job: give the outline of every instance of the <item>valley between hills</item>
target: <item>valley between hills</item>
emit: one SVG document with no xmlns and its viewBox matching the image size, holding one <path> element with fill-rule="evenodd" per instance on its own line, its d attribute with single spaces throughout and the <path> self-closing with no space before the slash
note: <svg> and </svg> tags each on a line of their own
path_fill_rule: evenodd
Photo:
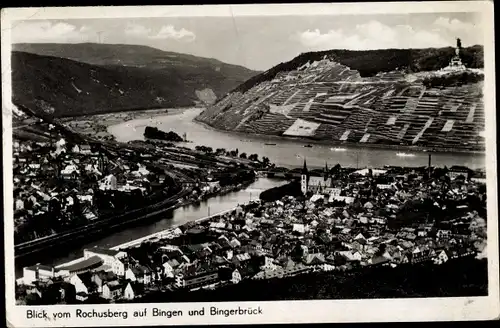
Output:
<svg viewBox="0 0 500 328">
<path fill-rule="evenodd" d="M 443 71 L 455 52 L 453 48 L 427 49 L 397 49 L 358 51 L 336 50 L 306 53 L 263 72 L 258 72 L 212 59 L 167 52 L 145 46 L 85 44 L 14 44 L 12 56 L 13 102 L 22 104 L 46 115 L 62 118 L 151 109 L 202 107 L 206 108 L 195 120 L 216 129 L 231 132 L 293 138 L 335 145 L 356 144 L 363 146 L 396 148 L 405 147 L 444 151 L 482 152 L 485 147 L 484 133 L 483 72 L 483 47 L 475 46 L 461 49 L 461 60 L 467 69 L 458 71 Z"/>
</svg>

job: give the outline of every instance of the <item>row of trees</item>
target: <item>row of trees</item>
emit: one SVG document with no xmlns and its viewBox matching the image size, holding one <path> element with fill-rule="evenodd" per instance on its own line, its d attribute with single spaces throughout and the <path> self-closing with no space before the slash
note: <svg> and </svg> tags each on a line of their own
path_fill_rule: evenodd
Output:
<svg viewBox="0 0 500 328">
<path fill-rule="evenodd" d="M 264 191 L 260 194 L 260 199 L 265 202 L 270 202 L 279 200 L 286 196 L 300 196 L 302 195 L 300 182 L 295 180 L 291 182 L 282 186 L 275 187 Z"/>
<path fill-rule="evenodd" d="M 214 150 L 212 147 L 200 145 L 195 147 L 195 150 L 203 152 L 207 154 L 211 154 L 219 156 L 225 156 L 238 157 L 242 159 L 247 159 L 254 162 L 258 162 L 259 158 L 258 154 L 248 154 L 245 152 L 240 153 L 238 148 L 231 150 L 227 150 L 224 148 L 218 148 Z M 270 165 L 270 159 L 264 156 L 260 162 L 265 166 Z"/>
</svg>

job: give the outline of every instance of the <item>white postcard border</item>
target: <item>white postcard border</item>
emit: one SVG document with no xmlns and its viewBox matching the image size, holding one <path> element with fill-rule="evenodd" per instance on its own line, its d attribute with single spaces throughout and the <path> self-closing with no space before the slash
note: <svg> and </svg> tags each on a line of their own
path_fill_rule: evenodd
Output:
<svg viewBox="0 0 500 328">
<path fill-rule="evenodd" d="M 486 1 L 450 1 L 444 2 L 380 3 L 312 4 L 274 5 L 169 6 L 117 7 L 82 7 L 2 9 L 2 107 L 4 187 L 4 214 L 6 281 L 6 303 L 8 323 L 15 327 L 99 326 L 134 325 L 149 325 L 287 323 L 420 321 L 476 320 L 499 318 L 500 313 L 498 250 L 498 225 L 496 151 L 495 84 L 493 18 L 493 3 Z M 10 54 L 10 27 L 17 20 L 104 18 L 115 17 L 229 16 L 288 15 L 341 15 L 371 13 L 399 14 L 411 12 L 429 13 L 434 12 L 477 12 L 483 15 L 485 41 L 484 45 L 485 79 L 486 152 L 488 231 L 488 258 L 489 296 L 483 297 L 404 299 L 347 300 L 275 301 L 266 302 L 185 303 L 84 305 L 16 306 L 14 294 L 14 259 L 13 220 L 9 219 L 13 217 L 12 172 L 12 135 L 10 111 L 12 107 L 11 99 Z M 78 308 L 84 310 L 126 310 L 130 313 L 128 319 L 79 319 L 74 316 L 70 319 L 26 320 L 26 310 L 46 310 L 49 314 L 66 311 L 72 313 Z M 250 307 L 261 307 L 263 314 L 225 317 L 218 316 L 188 317 L 187 310 L 204 307 L 208 310 L 212 305 L 219 308 Z M 169 318 L 162 317 L 132 318 L 132 312 L 147 308 L 150 314 L 154 307 L 158 308 L 184 311 L 184 316 Z"/>
</svg>

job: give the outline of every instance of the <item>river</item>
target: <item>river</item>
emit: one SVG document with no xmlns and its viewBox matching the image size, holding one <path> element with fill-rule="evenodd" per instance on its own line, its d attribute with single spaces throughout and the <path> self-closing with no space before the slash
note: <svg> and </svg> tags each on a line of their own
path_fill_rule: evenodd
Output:
<svg viewBox="0 0 500 328">
<path fill-rule="evenodd" d="M 309 167 L 324 167 L 326 162 L 331 167 L 338 163 L 343 166 L 360 167 L 381 167 L 385 165 L 406 166 L 428 166 L 428 153 L 412 151 L 413 157 L 397 157 L 398 150 L 347 146 L 345 151 L 335 151 L 331 145 L 315 144 L 310 148 L 303 147 L 309 142 L 302 142 L 295 140 L 233 134 L 215 130 L 193 121 L 193 120 L 203 109 L 197 108 L 183 110 L 177 110 L 178 114 L 172 114 L 150 118 L 133 120 L 108 127 L 108 131 L 115 136 L 117 141 L 126 142 L 133 140 L 144 140 L 143 134 L 146 126 L 155 126 L 166 132 L 173 131 L 180 135 L 186 134 L 190 143 L 184 143 L 188 147 L 193 148 L 198 145 L 202 145 L 230 150 L 238 149 L 240 153 L 245 152 L 249 154 L 257 153 L 260 157 L 265 156 L 278 166 L 291 167 L 301 167 L 305 158 Z M 444 166 L 463 165 L 472 169 L 485 168 L 485 158 L 484 154 L 437 152 L 432 154 L 432 166 Z M 268 145 L 264 143 L 272 143 L 276 145 Z"/>
</svg>

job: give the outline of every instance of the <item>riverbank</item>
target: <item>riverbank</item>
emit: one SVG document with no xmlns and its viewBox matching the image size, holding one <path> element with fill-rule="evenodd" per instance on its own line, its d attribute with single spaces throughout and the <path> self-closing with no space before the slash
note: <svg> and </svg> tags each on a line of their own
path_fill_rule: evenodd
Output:
<svg viewBox="0 0 500 328">
<path fill-rule="evenodd" d="M 170 237 L 174 232 L 174 231 L 182 225 L 178 225 L 143 237 L 111 247 L 110 250 L 119 250 L 133 247 L 139 245 L 144 242 L 150 240 L 157 238 L 161 239 Z M 234 208 L 229 209 L 212 215 L 195 220 L 196 224 L 197 223 L 203 222 L 217 216 L 230 212 L 234 210 Z M 60 269 L 60 268 L 76 264 L 84 260 L 85 258 L 81 257 L 74 260 L 60 264 L 55 266 L 55 268 Z M 183 205 L 188 205 L 187 203 Z"/>
<path fill-rule="evenodd" d="M 96 137 L 98 139 L 107 140 L 111 140 L 115 137 L 108 130 L 109 127 L 117 124 L 125 123 L 132 120 L 151 118 L 182 114 L 184 111 L 194 108 L 192 107 L 187 107 L 185 108 L 163 108 L 145 109 L 137 111 L 133 111 L 115 112 L 102 114 L 77 116 L 62 118 L 61 121 L 75 131 L 84 135 Z"/>
<path fill-rule="evenodd" d="M 305 158 L 309 167 L 324 167 L 326 162 L 330 167 L 339 164 L 344 167 L 381 167 L 388 165 L 405 167 L 412 166 L 428 166 L 428 153 L 414 150 L 395 150 L 377 145 L 366 146 L 362 144 L 349 146 L 339 146 L 347 151 L 334 151 L 334 147 L 326 142 L 312 142 L 277 136 L 253 135 L 227 132 L 215 129 L 195 119 L 203 109 L 194 108 L 185 111 L 178 115 L 160 116 L 156 118 L 158 128 L 164 131 L 174 131 L 179 134 L 187 133 L 187 139 L 193 142 L 178 144 L 193 149 L 197 146 L 206 146 L 214 149 L 239 150 L 239 153 L 258 154 L 259 158 L 267 157 L 278 167 L 294 168 L 301 167 Z M 458 153 L 444 152 L 437 151 L 432 153 L 432 165 L 438 167 L 458 165 L 466 166 L 472 169 L 485 169 L 485 157 L 483 153 L 474 154 L 465 152 Z M 116 141 L 127 143 L 132 140 L 144 140 L 143 131 L 150 120 L 135 120 L 111 126 L 107 130 L 114 135 Z M 398 157 L 395 153 L 400 152 L 410 152 L 416 156 L 410 157 Z M 314 147 L 303 147 L 309 143 Z M 265 145 L 270 142 L 276 145 Z M 402 149 L 400 146 L 394 149 Z"/>
<path fill-rule="evenodd" d="M 58 119 L 63 122 L 71 122 L 85 119 L 98 118 L 108 118 L 112 116 L 118 116 L 127 115 L 130 117 L 139 118 L 142 116 L 144 117 L 156 114 L 160 114 L 163 116 L 176 114 L 180 112 L 198 107 L 189 106 L 189 107 L 168 108 L 162 107 L 157 107 L 126 110 L 106 113 L 102 113 L 90 115 L 78 115 L 59 117 Z M 111 122 L 109 125 L 117 124 L 115 122 Z M 101 122 L 105 124 L 108 122 Z"/>
<path fill-rule="evenodd" d="M 23 244 L 15 245 L 15 255 L 16 263 L 26 263 L 32 261 L 33 258 L 38 258 L 41 253 L 58 248 L 55 252 L 61 251 L 61 246 L 72 248 L 77 247 L 81 244 L 106 234 L 110 231 L 117 230 L 136 225 L 140 220 L 142 224 L 154 220 L 160 215 L 176 208 L 178 199 L 187 195 L 187 190 L 182 190 L 179 194 L 157 204 L 136 210 L 86 225 L 73 230 L 31 241 Z"/>
<path fill-rule="evenodd" d="M 252 134 L 234 131 L 221 130 L 213 127 L 207 123 L 198 120 L 199 114 L 192 121 L 210 130 L 232 134 L 244 138 L 256 138 L 261 139 L 265 142 L 274 141 L 287 141 L 305 145 L 312 144 L 334 146 L 340 146 L 356 148 L 387 149 L 402 151 L 432 152 L 437 150 L 421 146 L 397 145 L 362 143 L 342 142 L 335 140 L 320 140 L 307 137 L 298 137 L 284 136 L 260 134 L 256 133 Z M 467 150 L 451 148 L 441 148 L 436 151 L 441 153 L 458 154 L 471 154 L 484 155 L 486 150 Z"/>
</svg>

